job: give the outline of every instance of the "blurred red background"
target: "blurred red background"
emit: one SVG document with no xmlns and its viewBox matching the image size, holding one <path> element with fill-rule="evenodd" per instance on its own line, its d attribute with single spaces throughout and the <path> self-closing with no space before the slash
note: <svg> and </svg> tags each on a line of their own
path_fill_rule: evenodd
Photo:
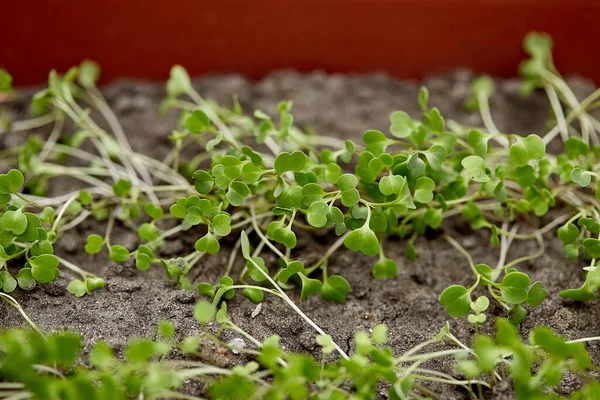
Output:
<svg viewBox="0 0 600 400">
<path fill-rule="evenodd" d="M 303 71 L 319 68 L 332 72 L 354 72 L 387 71 L 396 76 L 412 78 L 461 66 L 501 76 L 513 76 L 523 55 L 520 42 L 527 32 L 533 30 L 550 32 L 555 41 L 556 66 L 565 74 L 578 73 L 600 82 L 600 28 L 600 2 L 595 0 L 437 0 L 203 0 L 140 1 L 106 0 L 71 1 L 67 0 L 6 0 L 2 6 L 2 45 L 0 49 L 0 65 L 13 75 L 15 86 L 42 83 L 52 67 L 62 71 L 86 58 L 94 59 L 102 65 L 104 82 L 123 76 L 151 79 L 166 79 L 172 63 L 181 63 L 194 75 L 210 72 L 241 72 L 253 77 L 259 77 L 275 69 L 290 67 Z"/>
</svg>

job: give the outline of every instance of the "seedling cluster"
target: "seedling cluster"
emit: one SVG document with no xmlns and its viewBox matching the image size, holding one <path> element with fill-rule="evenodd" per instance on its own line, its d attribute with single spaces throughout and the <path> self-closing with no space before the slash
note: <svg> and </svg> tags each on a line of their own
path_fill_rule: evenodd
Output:
<svg viewBox="0 0 600 400">
<path fill-rule="evenodd" d="M 521 65 L 524 94 L 540 88 L 547 92 L 557 124 L 547 134 L 523 136 L 498 132 L 490 113 L 489 99 L 494 93 L 493 81 L 486 76 L 475 81 L 468 106 L 479 110 L 486 128 L 479 129 L 448 121 L 430 104 L 425 86 L 419 92 L 420 119 L 401 111 L 391 113 L 389 132 L 367 130 L 359 142 L 315 135 L 294 125 L 291 102 L 279 102 L 276 117 L 257 109 L 252 116 L 245 115 L 236 100 L 231 110 L 200 97 L 183 67 L 173 66 L 161 112 L 176 108 L 182 116 L 170 136 L 174 148 L 162 162 L 133 151 L 121 126 L 96 85 L 100 68 L 89 60 L 61 75 L 51 71 L 48 88 L 34 95 L 31 107 L 34 119 L 16 122 L 0 121 L 0 131 L 24 131 L 53 123 L 52 131 L 45 141 L 32 135 L 23 147 L 6 151 L 13 168 L 0 176 L 0 296 L 27 316 L 10 294 L 17 286 L 26 291 L 56 279 L 61 265 L 77 275 L 66 289 L 79 298 L 103 287 L 104 280 L 53 253 L 53 245 L 67 231 L 92 218 L 106 229 L 88 236 L 84 251 L 94 255 L 105 251 L 115 263 L 134 262 L 139 271 L 158 266 L 183 290 L 196 290 L 207 298 L 196 303 L 195 316 L 202 326 L 215 320 L 222 329 L 234 330 L 256 346 L 256 350 L 236 349 L 257 356 L 255 361 L 226 370 L 196 361 L 159 360 L 177 351 L 196 357 L 203 340 L 224 344 L 208 330 L 178 342 L 173 339 L 175 327 L 167 320 L 158 327 L 162 340 L 135 339 L 124 352 L 125 360 L 115 359 L 109 346 L 99 341 L 88 357 L 90 369 L 76 368 L 81 339 L 73 335 L 9 330 L 0 337 L 1 390 L 14 391 L 14 398 L 126 398 L 130 396 L 196 398 L 177 391 L 186 379 L 207 380 L 212 398 L 375 398 L 379 382 L 385 382 L 390 398 L 401 399 L 410 395 L 435 397 L 425 383 L 432 381 L 462 386 L 474 397 L 483 398 L 502 380 L 511 379 L 518 398 L 559 398 L 555 391 L 565 373 L 573 373 L 588 383 L 572 397 L 585 399 L 600 388 L 594 380 L 597 372 L 583 343 L 597 337 L 570 341 L 538 326 L 524 343 L 514 328 L 526 319 L 529 310 L 541 304 L 547 295 L 542 283 L 517 270 L 519 264 L 544 254 L 544 234 L 556 231 L 568 259 L 589 261 L 584 286 L 561 292 L 561 296 L 580 301 L 593 300 L 600 285 L 600 195 L 599 176 L 600 122 L 587 112 L 598 105 L 599 90 L 580 103 L 552 64 L 552 42 L 546 35 L 530 34 L 523 43 L 530 58 Z M 457 339 L 446 325 L 437 336 L 399 356 L 386 346 L 387 327 L 377 324 L 372 333 L 360 332 L 354 337 L 355 352 L 349 356 L 285 292 L 299 287 L 301 302 L 314 295 L 343 304 L 351 288 L 346 278 L 329 272 L 330 258 L 343 247 L 372 258 L 372 276 L 380 280 L 398 275 L 398 261 L 386 256 L 381 243 L 389 238 L 405 239 L 407 260 L 418 257 L 415 239 L 427 232 L 437 232 L 465 257 L 465 266 L 474 273 L 471 287 L 450 284 L 440 295 L 440 304 L 452 318 L 466 317 L 477 333 L 470 347 Z M 282 299 L 314 329 L 323 352 L 321 363 L 308 356 L 283 351 L 276 335 L 262 342 L 237 326 L 227 315 L 227 302 L 238 290 L 252 302 L 261 303 L 266 293 Z M 497 265 L 478 264 L 460 242 L 441 229 L 445 218 L 465 218 L 474 230 L 489 230 L 492 245 L 501 249 Z M 338 238 L 317 262 L 306 266 L 296 248 L 301 231 L 331 231 Z M 232 250 L 220 281 L 195 284 L 189 275 L 203 258 L 226 250 Z M 167 259 L 160 256 L 162 245 L 184 233 L 197 239 L 191 252 Z M 64 175 L 82 182 L 82 189 L 55 197 L 46 196 L 50 180 Z M 490 302 L 497 302 L 506 312 L 496 320 L 496 338 L 479 334 L 479 324 L 488 323 Z M 441 357 L 454 357 L 459 377 L 422 367 L 422 362 Z M 116 223 L 137 233 L 140 244 L 132 250 L 112 240 Z M 509 247 L 516 240 L 536 240 L 538 252 L 508 261 Z M 11 77 L 0 69 L 0 90 L 10 91 Z M 545 146 L 560 139 L 565 152 L 549 154 Z M 205 149 L 190 160 L 182 156 L 196 145 Z M 233 277 L 235 261 L 241 254 L 245 267 Z M 232 235 L 233 249 L 222 248 L 221 239 Z M 278 258 L 273 266 L 262 255 L 267 250 Z M 545 225 L 525 224 L 524 220 L 551 220 Z M 442 350 L 422 352 L 426 347 L 445 344 Z M 325 357 L 336 351 L 340 360 L 327 362 Z"/>
</svg>

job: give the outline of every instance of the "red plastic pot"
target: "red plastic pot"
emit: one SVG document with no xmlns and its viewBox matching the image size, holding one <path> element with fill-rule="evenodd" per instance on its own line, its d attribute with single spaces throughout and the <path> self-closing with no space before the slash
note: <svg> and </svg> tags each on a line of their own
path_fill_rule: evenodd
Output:
<svg viewBox="0 0 600 400">
<path fill-rule="evenodd" d="M 503 76 L 515 75 L 518 62 L 522 59 L 521 40 L 529 30 L 548 31 L 555 39 L 555 56 L 558 68 L 566 74 L 577 73 L 600 82 L 600 28 L 600 2 L 596 0 L 437 0 L 182 0 L 160 1 L 89 0 L 85 1 L 51 0 L 42 1 L 8 0 L 2 7 L 2 44 L 0 48 L 0 65 L 14 75 L 16 85 L 28 85 L 44 82 L 51 67 L 62 71 L 88 57 L 102 64 L 105 82 L 123 76 L 151 79 L 165 79 L 172 64 L 181 63 L 193 74 L 235 71 L 257 78 L 275 69 L 291 67 L 303 71 L 319 68 L 334 72 L 352 72 L 387 71 L 397 76 L 411 78 L 456 67 L 468 67 L 477 71 Z"/>
</svg>

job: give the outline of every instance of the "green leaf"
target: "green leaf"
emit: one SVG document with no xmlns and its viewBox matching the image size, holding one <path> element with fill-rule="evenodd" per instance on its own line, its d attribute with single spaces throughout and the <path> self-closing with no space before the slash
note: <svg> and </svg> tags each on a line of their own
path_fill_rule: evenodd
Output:
<svg viewBox="0 0 600 400">
<path fill-rule="evenodd" d="M 418 177 L 422 175 L 424 173 L 425 169 L 425 164 L 419 157 L 418 153 L 413 153 L 411 157 L 410 157 L 408 161 L 407 166 L 411 172 L 412 177 Z"/>
<path fill-rule="evenodd" d="M 368 256 L 373 256 L 379 254 L 380 246 L 378 239 L 374 232 L 365 224 L 364 226 L 349 233 L 344 240 L 344 245 L 349 249 L 353 251 L 359 251 Z"/>
<path fill-rule="evenodd" d="M 570 289 L 560 292 L 559 295 L 562 298 L 568 298 L 572 299 L 576 301 L 588 301 L 596 299 L 596 294 L 590 289 L 588 285 L 584 284 L 581 288 L 574 289 Z"/>
<path fill-rule="evenodd" d="M 379 182 L 379 190 L 383 195 L 388 196 L 394 194 L 400 194 L 402 191 L 406 183 L 406 179 L 402 176 L 398 175 L 391 175 L 391 174 L 381 178 Z"/>
<path fill-rule="evenodd" d="M 486 315 L 484 314 L 469 314 L 467 317 L 468 322 L 472 324 L 477 324 L 484 323 L 487 319 Z"/>
<path fill-rule="evenodd" d="M 209 232 L 207 234 L 198 240 L 195 244 L 195 248 L 197 251 L 206 253 L 210 254 L 214 254 L 218 253 L 220 249 L 220 245 L 218 241 L 214 236 L 214 235 Z"/>
<path fill-rule="evenodd" d="M 463 286 L 458 285 L 454 285 L 445 289 L 440 296 L 440 301 L 441 305 L 445 306 L 448 314 L 452 317 L 457 318 L 467 314 L 471 309 L 471 304 L 470 291 Z"/>
<path fill-rule="evenodd" d="M 220 236 L 227 236 L 231 231 L 231 219 L 230 214 L 222 213 L 215 216 L 212 221 L 212 225 L 214 233 Z"/>
<path fill-rule="evenodd" d="M 264 293 L 262 290 L 251 288 L 246 288 L 242 291 L 242 295 L 249 299 L 251 301 L 256 304 L 261 303 L 264 299 Z"/>
<path fill-rule="evenodd" d="M 446 288 L 440 296 L 440 304 L 446 307 L 446 312 L 452 317 L 456 318 L 461 317 L 466 314 L 471 310 L 471 292 L 467 290 L 464 286 L 454 285 Z"/>
<path fill-rule="evenodd" d="M 185 123 L 187 128 L 191 133 L 196 134 L 200 134 L 208 130 L 210 126 L 210 119 L 206 113 L 200 109 L 196 109 L 190 114 Z"/>
<path fill-rule="evenodd" d="M 207 172 L 202 170 L 198 170 L 194 172 L 193 178 L 195 183 L 195 189 L 201 194 L 207 194 L 211 192 L 215 182 L 212 176 Z"/>
<path fill-rule="evenodd" d="M 112 348 L 105 342 L 99 339 L 94 345 L 88 357 L 90 364 L 96 368 L 102 369 L 108 367 L 114 361 L 114 357 Z"/>
<path fill-rule="evenodd" d="M 138 232 L 138 236 L 142 239 L 147 241 L 151 241 L 155 240 L 158 236 L 159 231 L 155 224 L 153 223 L 144 223 L 139 227 Z"/>
<path fill-rule="evenodd" d="M 93 202 L 93 198 L 89 193 L 89 192 L 85 190 L 81 190 L 79 193 L 78 198 L 81 204 L 86 205 L 88 205 L 92 203 Z"/>
<path fill-rule="evenodd" d="M 417 179 L 414 193 L 414 197 L 415 201 L 425 204 L 430 202 L 434 199 L 433 191 L 436 187 L 435 182 L 431 178 L 427 177 L 421 177 Z"/>
<path fill-rule="evenodd" d="M 302 202 L 305 207 L 309 207 L 313 203 L 322 199 L 325 195 L 325 193 L 321 186 L 315 183 L 306 183 L 302 188 Z"/>
<path fill-rule="evenodd" d="M 431 127 L 433 131 L 441 133 L 445 131 L 445 122 L 439 111 L 438 107 L 434 107 L 430 110 L 429 115 L 429 120 Z"/>
<path fill-rule="evenodd" d="M 33 242 L 39 239 L 45 240 L 46 236 L 40 238 L 40 233 L 43 235 L 47 235 L 45 230 L 41 226 L 41 222 L 38 216 L 31 213 L 26 212 L 22 214 L 24 214 L 27 220 L 27 225 L 25 230 L 17 239 L 22 241 Z"/>
<path fill-rule="evenodd" d="M 336 184 L 339 190 L 343 191 L 347 191 L 353 189 L 355 189 L 358 184 L 358 179 L 352 174 L 347 173 L 340 176 L 337 181 Z"/>
<path fill-rule="evenodd" d="M 21 268 L 17 274 L 17 278 L 18 286 L 24 290 L 31 290 L 35 288 L 36 282 L 32 275 L 32 272 L 30 268 Z"/>
<path fill-rule="evenodd" d="M 486 173 L 485 164 L 484 159 L 480 157 L 475 155 L 465 157 L 461 162 L 461 165 L 466 169 L 471 179 L 477 182 L 484 183 L 489 181 L 490 177 Z"/>
<path fill-rule="evenodd" d="M 545 58 L 550 55 L 553 47 L 553 43 L 552 39 L 550 35 L 546 33 L 531 32 L 526 35 L 523 42 L 523 46 L 525 51 L 530 55 L 537 58 Z"/>
<path fill-rule="evenodd" d="M 528 275 L 518 272 L 511 272 L 504 277 L 500 285 L 502 296 L 507 303 L 515 304 L 519 304 L 527 300 L 527 289 L 530 283 L 530 279 Z"/>
<path fill-rule="evenodd" d="M 379 131 L 375 130 L 368 130 L 363 133 L 362 139 L 366 146 L 366 151 L 373 153 L 373 155 L 378 156 L 384 152 L 388 145 L 389 141 L 383 133 Z"/>
<path fill-rule="evenodd" d="M 485 264 L 479 264 L 475 266 L 476 271 L 484 278 L 488 281 L 492 282 L 493 270 L 489 265 Z"/>
<path fill-rule="evenodd" d="M 384 324 L 377 324 L 373 329 L 372 337 L 375 344 L 383 344 L 387 342 L 388 336 L 388 329 L 386 325 Z"/>
<path fill-rule="evenodd" d="M 302 284 L 301 297 L 301 301 L 304 301 L 311 296 L 317 294 L 323 288 L 323 284 L 320 280 L 308 278 L 307 276 L 300 272 L 299 271 L 298 276 L 300 277 Z"/>
<path fill-rule="evenodd" d="M 190 78 L 187 72 L 181 65 L 176 65 L 171 68 L 170 74 L 170 78 L 167 83 L 167 92 L 169 97 L 175 97 L 181 94 L 191 91 L 192 87 Z"/>
<path fill-rule="evenodd" d="M 323 285 L 321 290 L 321 294 L 324 299 L 334 301 L 338 303 L 345 303 L 346 296 L 350 291 L 350 286 L 348 282 L 342 277 L 337 275 L 331 275 L 324 280 Z"/>
<path fill-rule="evenodd" d="M 132 188 L 132 185 L 130 181 L 122 179 L 120 179 L 112 186 L 114 192 L 117 197 L 126 197 L 130 192 Z"/>
<path fill-rule="evenodd" d="M 287 248 L 292 249 L 296 247 L 297 241 L 295 233 L 290 229 L 286 227 L 280 227 L 273 230 L 270 236 L 273 240 L 286 246 Z"/>
<path fill-rule="evenodd" d="M 241 246 L 243 256 L 246 260 L 251 258 L 250 253 L 250 246 L 246 231 L 242 231 L 240 236 Z"/>
<path fill-rule="evenodd" d="M 599 239 L 591 238 L 587 238 L 582 241 L 582 244 L 584 248 L 587 255 L 592 258 L 600 258 L 600 241 Z"/>
<path fill-rule="evenodd" d="M 290 209 L 295 208 L 302 208 L 302 188 L 298 186 L 292 186 L 282 183 L 280 187 L 283 189 L 279 193 L 275 192 L 276 202 L 278 207 Z"/>
<path fill-rule="evenodd" d="M 98 80 L 100 76 L 100 66 L 95 62 L 91 60 L 84 60 L 79 67 L 78 80 L 79 84 L 85 88 L 91 88 L 95 87 Z"/>
<path fill-rule="evenodd" d="M 112 245 L 109 250 L 109 255 L 110 259 L 116 262 L 121 263 L 128 259 L 130 254 L 129 252 L 124 246 L 120 245 Z"/>
<path fill-rule="evenodd" d="M 164 213 L 163 214 L 163 209 L 159 206 L 155 206 L 155 205 L 149 202 L 144 205 L 144 211 L 148 216 L 154 220 L 158 220 L 162 218 Z"/>
<path fill-rule="evenodd" d="M 77 297 L 83 297 L 87 292 L 86 284 L 83 281 L 75 279 L 75 280 L 70 281 L 68 285 L 67 286 L 67 291 Z"/>
<path fill-rule="evenodd" d="M 570 159 L 575 159 L 580 156 L 585 156 L 589 154 L 590 150 L 590 146 L 581 140 L 575 137 L 569 137 L 564 143 L 565 151 L 567 155 Z"/>
<path fill-rule="evenodd" d="M 214 298 L 215 294 L 215 290 L 212 284 L 206 282 L 202 282 L 197 285 L 198 292 L 203 295 L 207 296 L 211 298 Z"/>
<path fill-rule="evenodd" d="M 327 224 L 329 211 L 329 206 L 323 201 L 317 201 L 312 203 L 306 213 L 307 221 L 310 225 L 316 228 L 322 228 Z"/>
<path fill-rule="evenodd" d="M 468 135 L 467 143 L 472 147 L 474 151 L 477 156 L 483 157 L 487 154 L 488 148 L 488 141 L 493 137 L 490 135 L 477 130 L 471 130 Z"/>
<path fill-rule="evenodd" d="M 524 188 L 534 185 L 536 181 L 536 176 L 534 168 L 530 165 L 526 165 L 524 166 L 515 168 L 514 171 L 513 177 L 515 181 L 519 185 Z"/>
<path fill-rule="evenodd" d="M 274 168 L 277 174 L 282 174 L 288 171 L 301 171 L 304 167 L 306 160 L 306 155 L 301 151 L 297 150 L 290 154 L 286 152 L 280 153 L 276 158 L 274 164 Z"/>
<path fill-rule="evenodd" d="M 57 258 L 54 255 L 44 254 L 28 260 L 31 266 L 31 270 L 33 278 L 37 281 L 41 283 L 48 283 L 54 281 L 57 275 L 57 269 L 59 262 Z"/>
<path fill-rule="evenodd" d="M 476 301 L 470 303 L 470 307 L 475 313 L 479 314 L 487 310 L 489 306 L 489 299 L 485 296 L 479 296 Z"/>
<path fill-rule="evenodd" d="M 579 257 L 579 247 L 572 243 L 568 244 L 563 247 L 563 252 L 565 256 L 568 260 L 577 260 Z"/>
<path fill-rule="evenodd" d="M 250 194 L 250 191 L 248 187 L 244 182 L 238 181 L 233 181 L 230 185 L 226 197 L 230 204 L 236 207 L 242 205 L 244 198 Z"/>
<path fill-rule="evenodd" d="M 263 175 L 265 171 L 262 167 L 257 166 L 250 163 L 246 163 L 242 168 L 242 178 L 246 183 L 250 184 L 255 183 L 259 181 Z"/>
<path fill-rule="evenodd" d="M 578 220 L 578 224 L 579 226 L 583 226 L 591 233 L 599 233 L 600 231 L 600 224 L 595 221 L 591 218 L 583 217 Z"/>
<path fill-rule="evenodd" d="M 206 323 L 210 322 L 214 318 L 215 312 L 213 305 L 209 302 L 205 300 L 200 300 L 195 304 L 194 311 L 194 317 L 201 323 Z"/>
<path fill-rule="evenodd" d="M 430 167 L 435 171 L 439 171 L 441 168 L 443 162 L 444 162 L 448 155 L 445 148 L 440 145 L 434 145 L 423 153 L 427 159 Z"/>
<path fill-rule="evenodd" d="M 8 92 L 12 91 L 12 77 L 6 70 L 2 69 L 0 69 L 0 92 Z"/>
<path fill-rule="evenodd" d="M 28 221 L 26 216 L 19 210 L 9 210 L 4 212 L 4 213 L 0 219 L 0 224 L 4 230 L 11 232 L 16 236 L 23 234 L 26 230 Z"/>
<path fill-rule="evenodd" d="M 263 258 L 259 257 L 254 257 L 250 260 L 246 260 L 246 265 L 248 269 L 248 274 L 254 281 L 258 282 L 262 282 L 266 280 L 269 272 L 266 266 Z"/>
<path fill-rule="evenodd" d="M 371 272 L 374 278 L 379 279 L 393 278 L 393 277 L 397 276 L 398 272 L 398 267 L 397 263 L 393 260 L 388 258 L 381 258 L 378 262 L 374 264 Z"/>
<path fill-rule="evenodd" d="M 146 362 L 150 360 L 154 353 L 154 342 L 148 339 L 132 339 L 129 343 L 125 351 L 126 356 L 127 360 L 133 363 L 137 363 Z"/>
<path fill-rule="evenodd" d="M 0 245 L 0 268 L 2 268 L 6 261 L 8 261 L 11 257 L 8 256 L 3 246 Z"/>
<path fill-rule="evenodd" d="M 580 186 L 585 187 L 589 185 L 591 181 L 591 174 L 587 171 L 585 171 L 578 167 L 577 167 L 572 170 L 572 171 L 570 175 L 570 179 L 575 183 L 579 184 Z"/>
<path fill-rule="evenodd" d="M 527 165 L 530 160 L 539 160 L 543 158 L 545 154 L 545 145 L 542 139 L 536 135 L 530 135 L 525 138 L 516 137 L 516 142 L 509 148 L 509 161 L 515 166 L 519 167 Z"/>
<path fill-rule="evenodd" d="M 329 354 L 335 351 L 335 346 L 333 340 L 330 335 L 317 335 L 316 340 L 317 344 L 322 347 L 322 352 L 325 354 Z"/>
<path fill-rule="evenodd" d="M 175 326 L 172 321 L 167 320 L 163 320 L 158 323 L 157 331 L 159 335 L 166 339 L 171 339 L 174 337 L 175 331 Z"/>
<path fill-rule="evenodd" d="M 86 290 L 88 294 L 90 294 L 95 290 L 102 288 L 104 288 L 105 283 L 103 279 L 98 277 L 87 277 L 85 280 Z"/>
<path fill-rule="evenodd" d="M 242 149 L 242 154 L 246 155 L 250 159 L 252 164 L 256 166 L 261 166 L 263 163 L 263 159 L 261 154 L 253 150 L 252 148 L 248 146 L 244 146 Z"/>
<path fill-rule="evenodd" d="M 403 111 L 396 111 L 391 114 L 390 119 L 391 124 L 390 127 L 390 133 L 394 136 L 398 138 L 406 138 L 410 136 L 415 128 L 415 124 L 409 114 Z"/>
<path fill-rule="evenodd" d="M 425 86 L 421 86 L 419 90 L 418 97 L 418 104 L 423 112 L 426 112 L 428 108 L 429 93 L 427 88 Z"/>
<path fill-rule="evenodd" d="M 150 266 L 152 259 L 147 254 L 141 253 L 138 251 L 135 258 L 136 268 L 143 271 L 148 270 Z"/>
<path fill-rule="evenodd" d="M 5 271 L 0 271 L 0 286 L 5 293 L 9 293 L 13 292 L 16 288 L 18 283 L 17 282 L 17 281 L 9 272 Z"/>
<path fill-rule="evenodd" d="M 473 81 L 472 86 L 473 91 L 476 95 L 486 97 L 484 98 L 489 98 L 492 94 L 494 90 L 494 83 L 491 77 L 487 76 L 483 76 L 478 78 Z"/>
<path fill-rule="evenodd" d="M 293 261 L 287 265 L 285 269 L 281 270 L 281 271 L 278 276 L 278 280 L 283 283 L 286 283 L 289 279 L 292 276 L 296 274 L 300 273 L 304 271 L 304 266 L 302 262 L 298 261 Z"/>
<path fill-rule="evenodd" d="M 542 286 L 541 282 L 537 281 L 531 287 L 528 291 L 528 293 L 526 301 L 530 306 L 535 307 L 541 304 L 545 298 L 547 293 L 545 289 Z"/>
<path fill-rule="evenodd" d="M 508 321 L 512 324 L 517 325 L 521 323 L 525 320 L 527 316 L 527 312 L 526 309 L 519 304 L 516 304 L 509 312 L 508 317 Z"/>
<path fill-rule="evenodd" d="M 20 171 L 15 169 L 12 169 L 5 174 L 0 174 L 0 194 L 16 193 L 24 184 L 24 179 L 23 175 Z"/>
</svg>

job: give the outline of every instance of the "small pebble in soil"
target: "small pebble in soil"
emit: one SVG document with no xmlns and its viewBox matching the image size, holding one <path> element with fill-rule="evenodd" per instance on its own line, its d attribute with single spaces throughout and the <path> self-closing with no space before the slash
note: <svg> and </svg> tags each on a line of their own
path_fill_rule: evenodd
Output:
<svg viewBox="0 0 600 400">
<path fill-rule="evenodd" d="M 181 290 L 177 292 L 174 296 L 175 301 L 176 301 L 183 304 L 189 304 L 194 302 L 195 301 L 195 297 L 194 292 Z"/>
<path fill-rule="evenodd" d="M 228 345 L 234 348 L 231 349 L 232 353 L 236 355 L 240 353 L 238 350 L 234 349 L 235 348 L 241 349 L 242 349 L 246 348 L 246 344 L 244 340 L 240 338 L 234 338 L 228 342 Z"/>
<path fill-rule="evenodd" d="M 259 315 L 262 309 L 262 303 L 259 303 L 255 308 L 252 313 L 251 316 L 251 318 L 254 318 Z"/>
</svg>

